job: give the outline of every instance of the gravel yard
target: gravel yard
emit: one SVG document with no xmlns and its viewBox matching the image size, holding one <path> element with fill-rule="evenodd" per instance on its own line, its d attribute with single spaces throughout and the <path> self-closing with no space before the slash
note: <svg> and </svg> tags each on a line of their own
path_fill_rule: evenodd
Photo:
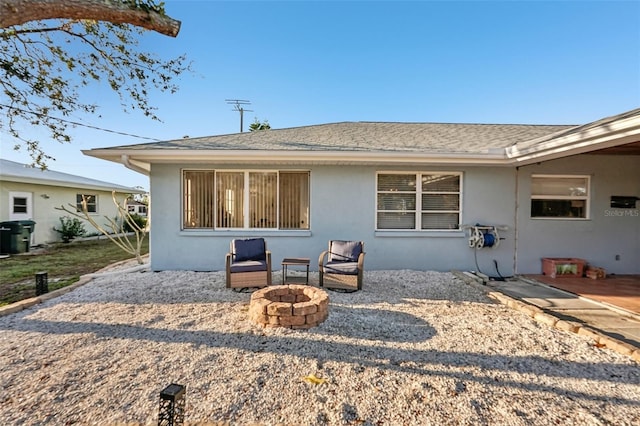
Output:
<svg viewBox="0 0 640 426">
<path fill-rule="evenodd" d="M 405 271 L 367 271 L 363 291 L 349 294 L 330 292 L 329 318 L 311 330 L 264 329 L 248 321 L 249 293 L 236 293 L 224 287 L 224 272 L 144 271 L 105 274 L 68 293 L 18 313 L 0 317 L 0 417 L 5 425 L 70 425 L 157 424 L 159 391 L 172 382 L 186 385 L 186 424 L 279 425 L 640 425 L 640 367 L 630 358 L 597 346 L 587 338 L 546 326 L 489 299 L 481 289 L 464 283 L 448 273 Z"/>
</svg>

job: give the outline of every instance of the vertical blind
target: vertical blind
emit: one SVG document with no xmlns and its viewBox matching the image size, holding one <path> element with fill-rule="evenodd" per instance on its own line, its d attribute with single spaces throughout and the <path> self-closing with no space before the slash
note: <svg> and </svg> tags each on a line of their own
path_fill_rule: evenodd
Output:
<svg viewBox="0 0 640 426">
<path fill-rule="evenodd" d="M 250 228 L 273 228 L 277 227 L 276 216 L 277 218 L 277 173 L 259 173 L 251 172 L 249 175 L 250 198 L 249 203 Z"/>
<path fill-rule="evenodd" d="M 214 171 L 185 171 L 183 185 L 183 206 L 184 210 L 183 217 L 183 228 L 203 228 L 212 227 L 213 208 L 213 199 Z"/>
<path fill-rule="evenodd" d="M 216 196 L 217 200 L 216 209 L 216 227 L 221 228 L 240 228 L 244 227 L 244 172 L 219 172 L 216 176 Z"/>
<path fill-rule="evenodd" d="M 309 229 L 309 172 L 281 172 L 279 186 L 280 193 L 279 206 L 280 211 L 279 218 L 279 225 L 281 229 Z"/>
<path fill-rule="evenodd" d="M 213 228 L 215 222 L 215 228 L 238 228 L 309 229 L 309 172 L 245 172 L 183 171 L 183 228 Z"/>
</svg>

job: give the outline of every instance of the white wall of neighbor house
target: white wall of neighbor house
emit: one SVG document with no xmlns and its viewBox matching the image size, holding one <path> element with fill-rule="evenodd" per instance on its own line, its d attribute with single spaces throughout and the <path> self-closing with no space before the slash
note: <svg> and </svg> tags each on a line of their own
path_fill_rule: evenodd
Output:
<svg viewBox="0 0 640 426">
<path fill-rule="evenodd" d="M 69 204 L 75 205 L 77 194 L 97 195 L 97 204 L 96 221 L 101 224 L 106 222 L 103 216 L 115 218 L 117 214 L 117 209 L 112 199 L 112 195 L 110 191 L 91 189 L 65 187 L 6 181 L 1 181 L 0 186 L 0 221 L 12 220 L 10 214 L 11 203 L 9 199 L 11 192 L 23 192 L 31 194 L 32 200 L 32 214 L 29 220 L 36 222 L 31 244 L 34 245 L 60 241 L 60 234 L 54 231 L 54 227 L 59 229 L 61 225 L 60 217 L 70 215 L 55 208 L 63 206 L 70 208 Z M 87 233 L 94 233 L 98 232 L 89 223 L 83 220 Z M 118 194 L 120 201 L 124 200 L 125 194 Z"/>
<path fill-rule="evenodd" d="M 283 257 L 307 257 L 311 259 L 311 270 L 317 270 L 317 258 L 331 239 L 362 240 L 365 244 L 365 270 L 403 269 L 447 271 L 453 269 L 480 270 L 491 275 L 496 275 L 494 260 L 498 263 L 500 273 L 506 276 L 513 274 L 514 262 L 515 170 L 510 168 L 454 167 L 424 167 L 324 166 L 294 166 L 254 167 L 227 165 L 152 164 L 150 176 L 150 185 L 155 207 L 151 210 L 152 231 L 150 235 L 151 265 L 152 270 L 191 270 L 202 271 L 223 270 L 225 256 L 229 249 L 229 242 L 234 238 L 264 237 L 272 254 L 273 270 L 280 270 Z M 183 169 L 276 170 L 310 170 L 310 230 L 219 230 L 181 229 L 181 187 Z M 463 172 L 462 198 L 463 224 L 482 224 L 507 226 L 509 230 L 502 233 L 504 239 L 496 249 L 487 248 L 475 251 L 468 247 L 467 233 L 458 230 L 446 231 L 376 231 L 376 172 Z"/>
<path fill-rule="evenodd" d="M 627 196 L 640 197 L 640 156 L 585 155 L 585 154 L 522 167 L 518 171 L 519 196 L 518 203 L 517 272 L 523 274 L 541 274 L 541 258 L 546 257 L 575 258 L 583 259 L 592 265 L 605 268 L 608 273 L 621 274 L 640 274 L 640 202 L 633 208 L 623 209 L 611 207 L 611 196 Z M 590 175 L 590 194 L 589 217 L 585 219 L 539 219 L 531 218 L 531 177 L 535 174 L 568 175 Z"/>
</svg>

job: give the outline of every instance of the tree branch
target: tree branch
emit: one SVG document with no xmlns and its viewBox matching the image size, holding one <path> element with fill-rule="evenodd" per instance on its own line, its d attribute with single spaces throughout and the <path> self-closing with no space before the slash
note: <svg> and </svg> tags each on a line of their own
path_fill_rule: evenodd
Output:
<svg viewBox="0 0 640 426">
<path fill-rule="evenodd" d="M 82 214 L 79 214 L 75 205 L 69 204 L 70 209 L 63 205 L 54 209 L 61 210 L 77 218 L 87 220 L 95 229 L 99 231 L 120 248 L 126 252 L 135 256 L 139 265 L 144 263 L 141 253 L 142 243 L 147 233 L 146 228 L 141 228 L 133 219 L 128 211 L 124 206 L 126 202 L 120 203 L 116 196 L 116 192 L 112 190 L 112 199 L 117 208 L 117 216 L 121 221 L 120 225 L 115 219 L 104 216 L 107 222 L 106 225 L 101 225 L 89 214 L 87 201 L 83 195 L 82 201 Z M 136 242 L 135 246 L 127 237 L 124 232 L 123 225 L 126 221 L 132 228 L 136 236 Z M 105 227 L 111 228 L 111 234 Z"/>
<path fill-rule="evenodd" d="M 106 0 L 0 0 L 0 28 L 5 28 L 26 23 L 32 21 L 50 19 L 83 19 L 110 22 L 116 24 L 129 24 L 151 30 L 167 36 L 176 37 L 180 29 L 180 21 L 173 19 L 162 12 L 148 7 L 141 6 L 138 2 L 130 1 Z"/>
</svg>

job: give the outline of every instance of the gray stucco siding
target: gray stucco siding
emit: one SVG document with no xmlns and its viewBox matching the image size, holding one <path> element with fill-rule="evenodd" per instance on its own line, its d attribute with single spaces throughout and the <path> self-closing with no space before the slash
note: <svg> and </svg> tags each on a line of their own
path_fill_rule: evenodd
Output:
<svg viewBox="0 0 640 426">
<path fill-rule="evenodd" d="M 604 267 L 608 273 L 623 274 L 640 274 L 640 215 L 638 209 L 616 209 L 610 207 L 610 197 L 614 195 L 640 196 L 640 156 L 622 156 L 580 155 L 519 168 L 518 181 L 519 191 L 517 272 L 523 274 L 534 274 L 541 273 L 541 257 L 581 258 L 598 267 Z M 532 219 L 530 213 L 531 179 L 532 174 L 570 174 L 590 176 L 590 194 L 589 217 L 585 220 L 541 219 Z"/>
<path fill-rule="evenodd" d="M 231 238 L 263 236 L 272 255 L 273 270 L 278 270 L 284 257 L 310 257 L 312 270 L 317 270 L 317 258 L 321 251 L 326 250 L 329 239 L 362 240 L 365 244 L 365 270 L 400 269 L 429 270 L 476 269 L 474 250 L 468 247 L 466 232 L 460 231 L 396 232 L 375 230 L 376 202 L 376 173 L 380 171 L 430 172 L 435 171 L 463 172 L 462 222 L 468 224 L 478 223 L 507 226 L 510 230 L 503 233 L 504 238 L 497 249 L 482 249 L 477 252 L 478 267 L 489 274 L 495 275 L 493 260 L 497 261 L 503 275 L 513 275 L 514 258 L 515 172 L 512 168 L 496 168 L 474 167 L 462 168 L 448 167 L 394 168 L 366 166 L 274 166 L 271 170 L 310 170 L 310 230 L 290 231 L 264 230 L 227 231 L 221 230 L 181 230 L 181 182 L 183 169 L 222 169 L 247 170 L 251 167 L 226 165 L 152 164 L 150 178 L 153 197 L 151 244 L 151 266 L 153 270 L 186 270 L 207 271 L 224 269 L 224 260 Z M 255 170 L 266 170 L 264 166 Z"/>
</svg>

